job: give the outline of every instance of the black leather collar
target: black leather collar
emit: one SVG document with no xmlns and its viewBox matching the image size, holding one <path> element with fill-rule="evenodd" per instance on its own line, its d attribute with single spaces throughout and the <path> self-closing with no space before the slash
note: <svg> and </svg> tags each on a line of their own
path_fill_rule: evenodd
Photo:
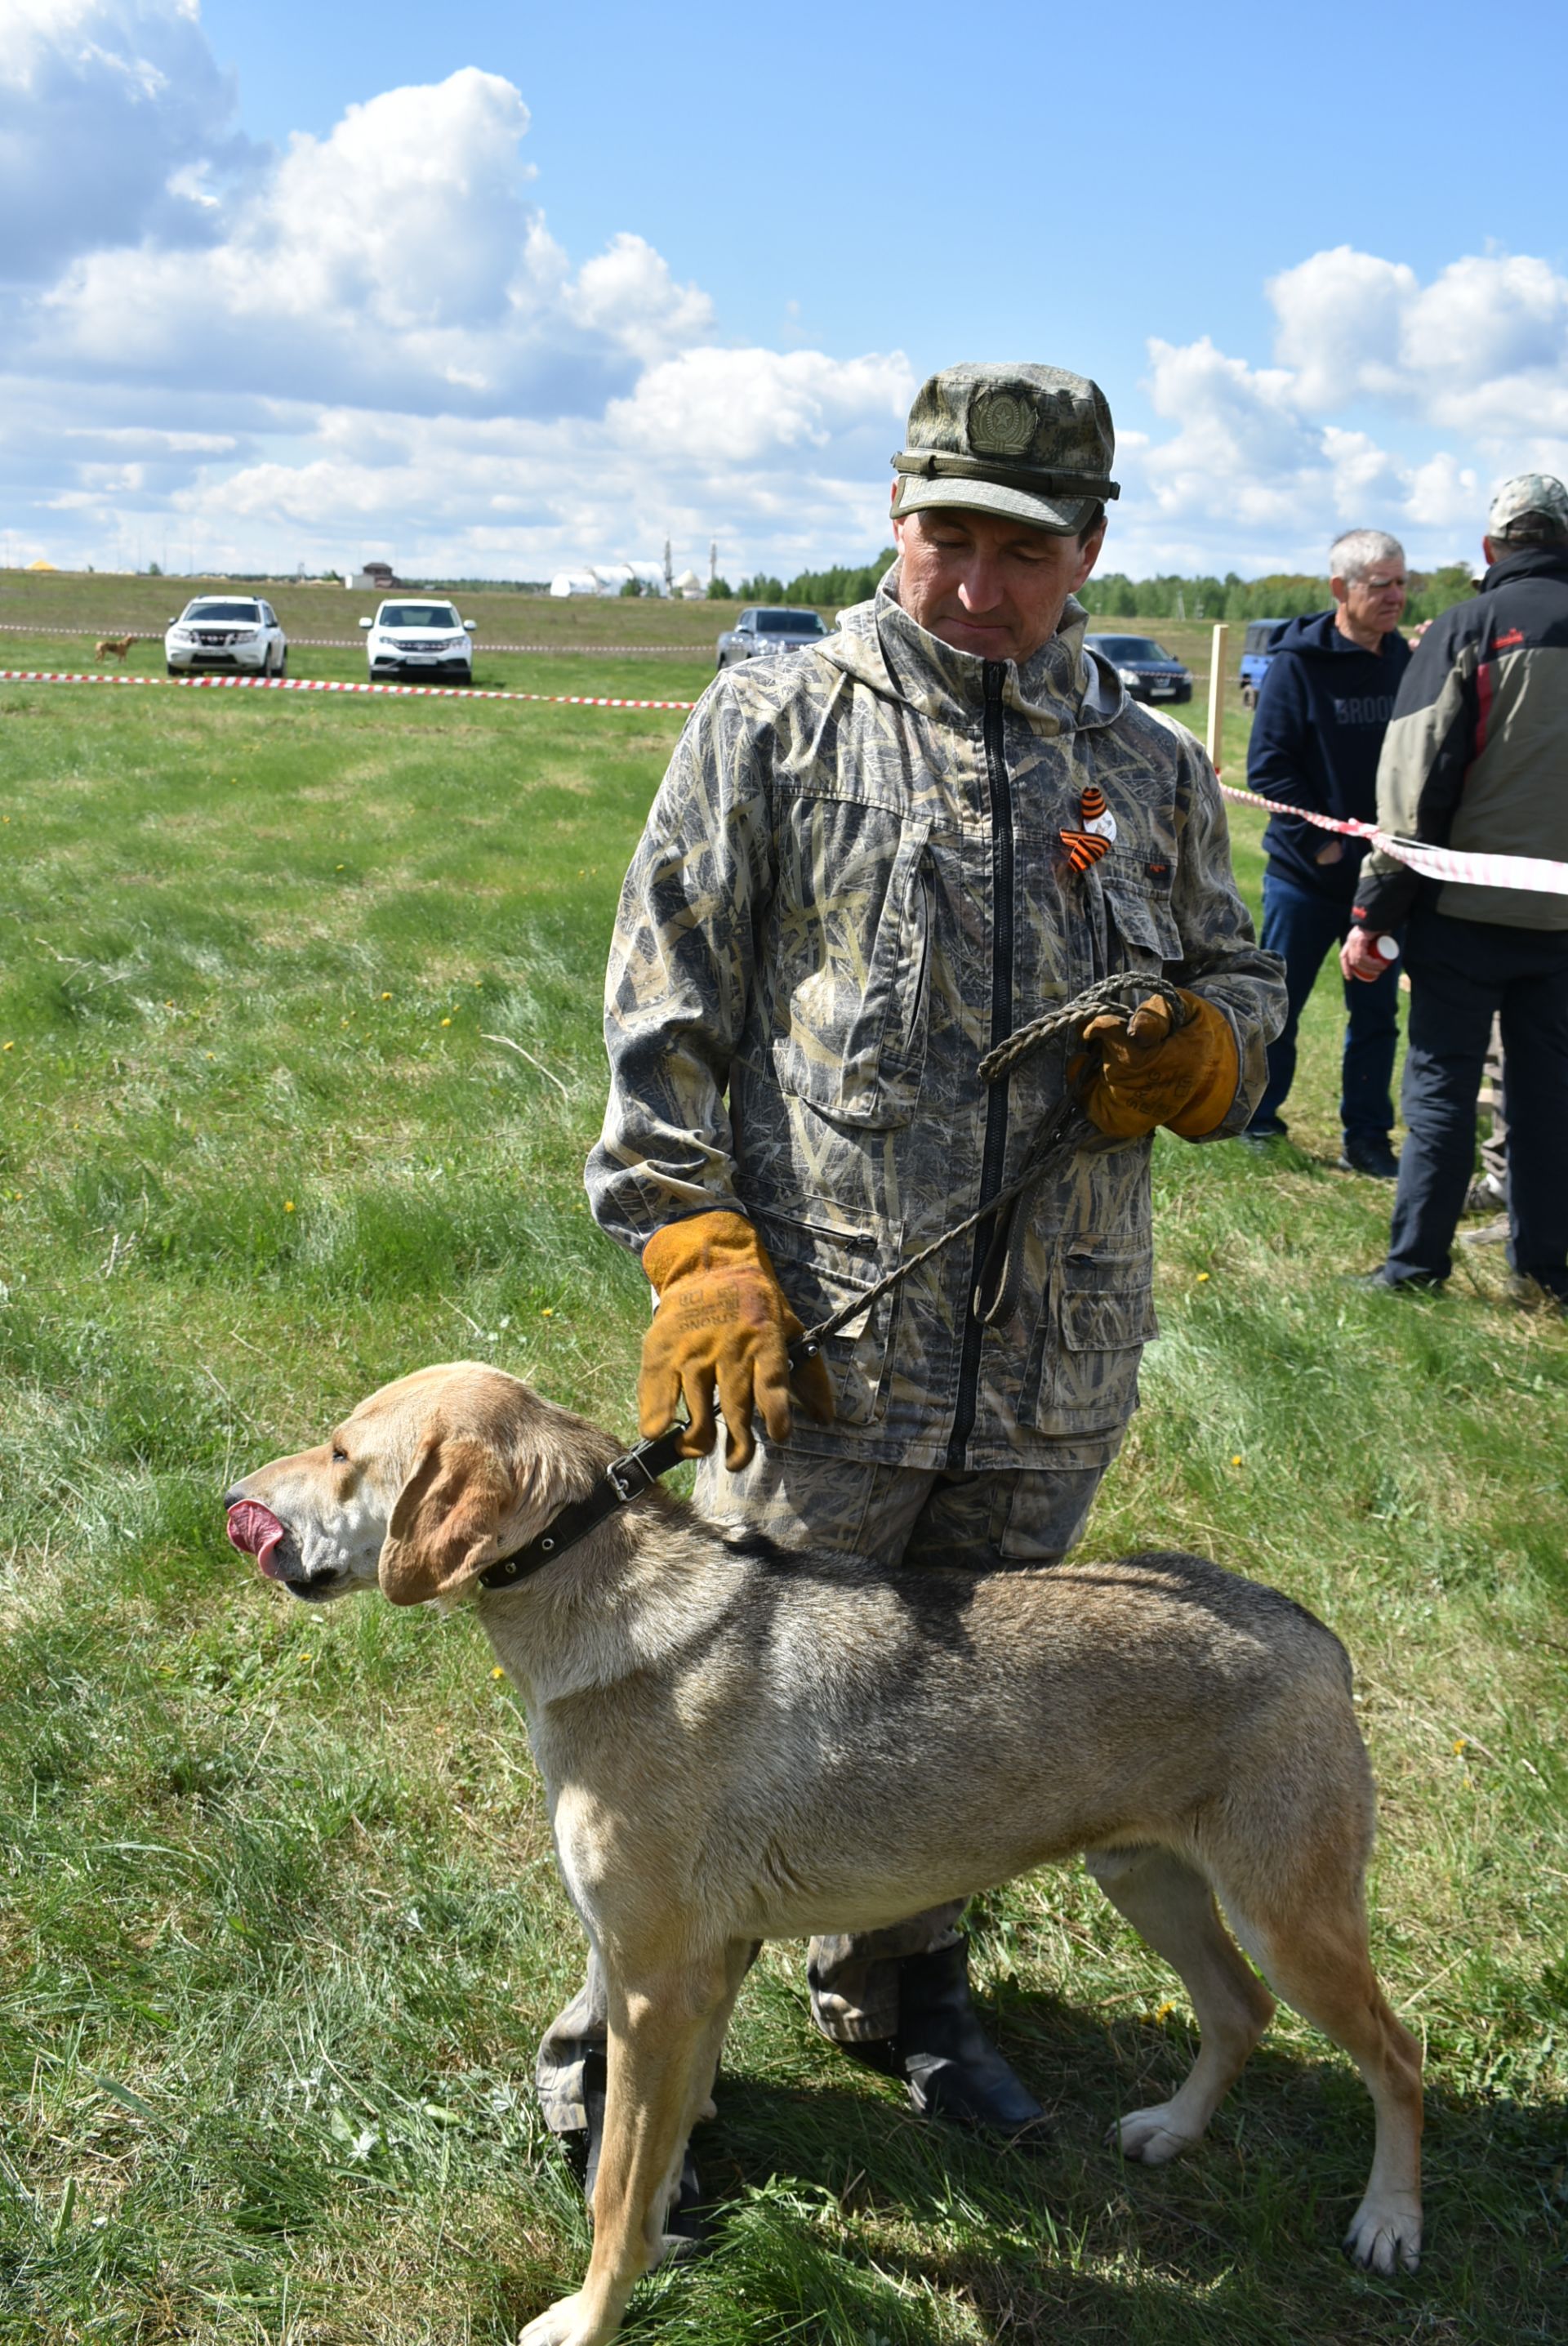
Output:
<svg viewBox="0 0 1568 2346">
<path fill-rule="evenodd" d="M 488 1590 L 510 1587 L 559 1558 L 606 1518 L 639 1497 L 681 1460 L 680 1442 L 687 1428 L 682 1423 L 657 1438 L 639 1442 L 632 1450 L 612 1461 L 588 1498 L 569 1504 L 558 1512 L 531 1542 L 497 1560 L 477 1576 L 479 1586 Z"/>
</svg>

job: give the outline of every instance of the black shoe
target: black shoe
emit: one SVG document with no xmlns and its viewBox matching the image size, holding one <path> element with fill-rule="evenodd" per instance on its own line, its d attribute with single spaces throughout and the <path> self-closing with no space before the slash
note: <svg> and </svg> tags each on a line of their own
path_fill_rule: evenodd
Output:
<svg viewBox="0 0 1568 2346">
<path fill-rule="evenodd" d="M 969 1995 L 967 1941 L 962 1940 L 950 1948 L 901 1959 L 899 1968 L 900 2026 L 894 2038 L 840 2045 L 852 2059 L 904 2079 L 913 2107 L 923 2117 L 939 2117 L 1024 2147 L 1038 2147 L 1049 2131 L 1044 2111 L 983 2033 Z"/>
<path fill-rule="evenodd" d="M 1386 1136 L 1368 1136 L 1353 1137 L 1346 1135 L 1339 1161 L 1339 1169 L 1349 1171 L 1380 1180 L 1395 1180 L 1398 1173 L 1398 1160 Z"/>
<path fill-rule="evenodd" d="M 586 2055 L 584 2065 L 584 2102 L 588 2122 L 586 2129 L 574 2129 L 556 2137 L 582 2185 L 585 2200 L 591 2212 L 603 2144 L 606 2099 L 606 2054 L 596 2050 Z M 707 2211 L 702 2208 L 700 2186 L 688 2144 L 684 2154 L 678 2192 L 664 2218 L 664 2234 L 677 2245 L 666 2251 L 667 2258 L 693 2254 L 708 2244 Z"/>
<path fill-rule="evenodd" d="M 1392 1274 L 1386 1264 L 1369 1271 L 1348 1275 L 1348 1284 L 1367 1290 L 1400 1292 L 1412 1290 L 1426 1292 L 1440 1291 L 1446 1282 L 1433 1274 L 1422 1272 L 1401 1275 Z"/>
</svg>

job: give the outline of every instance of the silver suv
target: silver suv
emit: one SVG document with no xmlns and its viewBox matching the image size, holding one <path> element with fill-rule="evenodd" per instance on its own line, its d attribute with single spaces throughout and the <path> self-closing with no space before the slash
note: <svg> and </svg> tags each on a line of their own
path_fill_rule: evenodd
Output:
<svg viewBox="0 0 1568 2346">
<path fill-rule="evenodd" d="M 741 610 L 735 627 L 718 638 L 716 666 L 718 670 L 756 656 L 789 650 L 821 640 L 830 631 L 819 614 L 813 610 L 793 607 L 756 607 Z"/>
</svg>

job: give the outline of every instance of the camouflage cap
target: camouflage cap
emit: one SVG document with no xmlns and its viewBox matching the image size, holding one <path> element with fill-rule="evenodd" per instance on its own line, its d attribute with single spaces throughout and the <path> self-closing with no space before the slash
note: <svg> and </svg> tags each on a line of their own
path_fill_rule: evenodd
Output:
<svg viewBox="0 0 1568 2346">
<path fill-rule="evenodd" d="M 1568 491 L 1558 478 L 1540 473 L 1527 473 L 1509 478 L 1495 493 L 1489 509 L 1486 534 L 1492 539 L 1506 539 L 1515 526 L 1530 516 L 1544 522 L 1555 530 L 1568 535 Z"/>
<path fill-rule="evenodd" d="M 1108 402 L 1095 382 L 1044 364 L 969 364 L 956 365 L 932 376 L 921 387 L 909 415 L 906 448 L 891 460 L 900 477 L 892 509 L 895 516 L 925 507 L 957 506 L 1010 515 L 1053 534 L 1076 534 L 1086 525 L 1094 505 L 1118 497 L 1120 486 L 1108 477 L 1115 444 Z"/>
</svg>

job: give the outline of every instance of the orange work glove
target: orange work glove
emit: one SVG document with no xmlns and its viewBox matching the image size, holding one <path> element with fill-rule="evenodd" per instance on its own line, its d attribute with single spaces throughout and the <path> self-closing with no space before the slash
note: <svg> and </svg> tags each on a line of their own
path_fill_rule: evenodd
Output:
<svg viewBox="0 0 1568 2346">
<path fill-rule="evenodd" d="M 683 1392 L 691 1425 L 680 1446 L 686 1457 L 709 1453 L 717 1438 L 715 1390 L 726 1422 L 726 1468 L 734 1473 L 748 1464 L 754 1454 L 753 1413 L 760 1413 L 770 1441 L 786 1442 L 792 1428 L 789 1344 L 804 1332 L 778 1284 L 769 1259 L 752 1223 L 733 1211 L 713 1211 L 667 1225 L 650 1239 L 643 1250 L 642 1266 L 661 1299 L 644 1342 L 637 1392 L 640 1432 L 646 1439 L 671 1427 Z M 835 1410 L 826 1364 L 817 1356 L 798 1372 L 794 1394 L 820 1423 L 830 1423 Z"/>
<path fill-rule="evenodd" d="M 1173 1030 L 1173 1012 L 1163 999 L 1155 995 L 1138 1005 L 1129 1020 L 1109 1012 L 1097 1016 L 1084 1028 L 1084 1040 L 1101 1046 L 1101 1066 L 1084 1098 L 1086 1114 L 1100 1130 L 1114 1138 L 1136 1138 L 1162 1124 L 1186 1138 L 1198 1138 L 1215 1130 L 1231 1108 L 1239 1081 L 1239 1057 L 1230 1025 L 1220 1012 L 1200 995 L 1183 989 L 1181 997 L 1188 1011 L 1188 1023 Z"/>
</svg>

